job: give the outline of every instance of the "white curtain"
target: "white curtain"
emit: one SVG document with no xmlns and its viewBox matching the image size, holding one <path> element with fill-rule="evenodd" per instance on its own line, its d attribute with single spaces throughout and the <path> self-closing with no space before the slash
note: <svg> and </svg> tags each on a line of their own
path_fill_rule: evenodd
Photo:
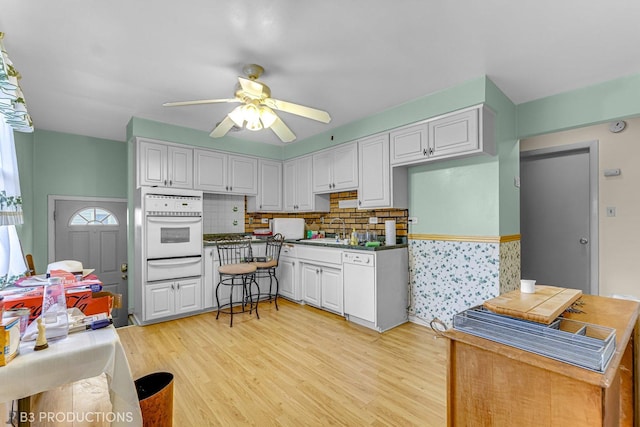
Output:
<svg viewBox="0 0 640 427">
<path fill-rule="evenodd" d="M 10 207 L 5 206 L 1 209 L 8 209 L 6 217 L 10 219 L 11 225 L 0 225 L 0 285 L 13 277 L 23 275 L 27 269 L 21 247 L 14 224 L 22 222 L 22 207 L 20 202 L 17 206 L 15 200 L 21 197 L 20 186 L 14 140 L 13 129 L 0 119 L 0 193 L 13 198 Z M 2 224 L 3 213 L 0 211 L 0 224 Z"/>
</svg>

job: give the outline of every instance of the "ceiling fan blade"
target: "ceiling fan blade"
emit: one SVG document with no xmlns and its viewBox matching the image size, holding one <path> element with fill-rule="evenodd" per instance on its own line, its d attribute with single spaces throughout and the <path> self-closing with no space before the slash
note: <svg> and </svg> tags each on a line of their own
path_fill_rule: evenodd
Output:
<svg viewBox="0 0 640 427">
<path fill-rule="evenodd" d="M 266 98 L 263 103 L 274 109 L 290 113 L 326 123 L 330 123 L 331 118 L 327 112 L 325 111 L 292 103 L 289 102 L 271 98 Z"/>
<path fill-rule="evenodd" d="M 205 104 L 220 103 L 243 102 L 236 98 L 230 98 L 228 99 L 218 99 L 198 100 L 190 101 L 168 102 L 161 105 L 168 107 L 180 106 L 195 105 Z"/>
<path fill-rule="evenodd" d="M 226 135 L 229 130 L 235 125 L 234 121 L 228 116 L 226 116 L 225 119 L 220 122 L 213 130 L 210 134 L 210 137 L 214 138 L 218 138 Z"/>
<path fill-rule="evenodd" d="M 293 142 L 296 138 L 295 134 L 291 131 L 287 125 L 286 125 L 278 116 L 270 127 L 277 136 L 284 142 Z"/>
<path fill-rule="evenodd" d="M 247 79 L 242 77 L 238 77 L 239 82 L 243 91 L 251 97 L 258 99 L 262 98 L 264 93 L 264 85 L 258 81 Z"/>
</svg>

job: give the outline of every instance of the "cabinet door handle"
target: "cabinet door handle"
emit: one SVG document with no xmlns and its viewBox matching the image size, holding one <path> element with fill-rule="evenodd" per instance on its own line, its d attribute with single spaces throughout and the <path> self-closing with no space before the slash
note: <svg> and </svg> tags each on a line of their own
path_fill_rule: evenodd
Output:
<svg viewBox="0 0 640 427">
<path fill-rule="evenodd" d="M 162 181 L 165 183 L 162 185 L 166 186 L 167 184 L 167 180 Z"/>
<path fill-rule="evenodd" d="M 180 285 L 178 282 L 177 287 L 178 291 L 180 289 Z"/>
<path fill-rule="evenodd" d="M 171 284 L 171 289 L 174 290 L 175 290 L 174 284 Z"/>
<path fill-rule="evenodd" d="M 426 147 L 423 151 L 423 155 L 426 156 L 427 156 L 427 151 Z"/>
<path fill-rule="evenodd" d="M 169 186 L 170 186 L 174 185 L 172 184 L 172 180 L 169 180 Z"/>
<path fill-rule="evenodd" d="M 360 199 L 359 201 L 358 199 L 358 205 L 361 205 L 362 204 Z"/>
<path fill-rule="evenodd" d="M 232 191 L 232 187 L 230 185 L 229 190 L 230 191 Z"/>
<path fill-rule="evenodd" d="M 430 148 L 429 150 L 429 154 L 432 155 L 433 155 L 434 151 L 433 148 Z"/>
</svg>

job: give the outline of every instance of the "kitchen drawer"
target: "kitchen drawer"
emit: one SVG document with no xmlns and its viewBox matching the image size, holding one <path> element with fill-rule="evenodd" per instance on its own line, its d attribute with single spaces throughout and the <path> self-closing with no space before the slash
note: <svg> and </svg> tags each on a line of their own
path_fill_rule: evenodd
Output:
<svg viewBox="0 0 640 427">
<path fill-rule="evenodd" d="M 147 281 L 169 280 L 187 277 L 194 277 L 202 275 L 202 261 L 201 257 L 192 257 L 188 258 L 162 259 L 147 261 Z"/>
</svg>

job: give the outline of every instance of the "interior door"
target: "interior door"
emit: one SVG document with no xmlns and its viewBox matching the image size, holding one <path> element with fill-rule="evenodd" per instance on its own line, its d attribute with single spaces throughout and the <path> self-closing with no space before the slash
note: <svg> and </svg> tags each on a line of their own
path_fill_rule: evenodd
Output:
<svg viewBox="0 0 640 427">
<path fill-rule="evenodd" d="M 576 150 L 547 152 L 543 150 L 522 153 L 520 166 L 521 188 L 521 252 L 522 262 L 521 273 L 523 279 L 534 279 L 540 284 L 579 289 L 588 294 L 597 293 L 597 282 L 593 286 L 591 250 L 598 250 L 592 244 L 591 230 L 593 222 L 591 205 L 594 195 L 591 160 L 588 147 Z"/>
<path fill-rule="evenodd" d="M 77 200 L 63 200 L 57 199 L 55 203 L 55 213 L 54 217 L 55 225 L 55 251 L 54 256 L 56 260 L 76 260 L 82 262 L 84 268 L 95 268 L 94 274 L 103 282 L 103 291 L 122 294 L 122 308 L 112 310 L 113 321 L 116 327 L 128 325 L 127 275 L 126 271 L 127 255 L 127 203 L 123 201 Z"/>
</svg>

